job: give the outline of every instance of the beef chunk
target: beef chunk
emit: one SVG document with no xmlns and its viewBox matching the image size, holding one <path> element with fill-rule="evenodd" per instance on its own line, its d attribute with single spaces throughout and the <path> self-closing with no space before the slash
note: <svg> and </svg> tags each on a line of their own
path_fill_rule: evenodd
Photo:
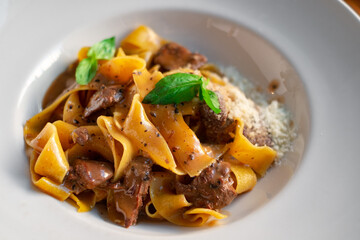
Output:
<svg viewBox="0 0 360 240">
<path fill-rule="evenodd" d="M 98 91 L 93 94 L 88 103 L 84 111 L 84 115 L 85 117 L 89 117 L 92 113 L 96 112 L 102 109 L 105 109 L 111 106 L 120 101 L 124 98 L 122 92 L 122 88 L 116 86 L 112 86 L 108 87 L 103 85 Z"/>
<path fill-rule="evenodd" d="M 178 181 L 175 183 L 175 187 L 177 194 L 184 194 L 187 200 L 192 203 L 194 207 L 200 207 L 214 209 L 219 209 L 224 207 L 231 203 L 236 196 L 235 190 L 233 186 L 233 180 L 230 175 L 230 164 L 223 162 L 216 162 L 209 167 L 203 170 L 200 175 L 194 178 L 190 184 L 184 184 Z"/>
<path fill-rule="evenodd" d="M 115 205 L 115 210 L 120 213 L 124 216 L 124 225 L 126 228 L 130 226 L 135 224 L 137 220 L 139 212 L 143 205 L 143 201 L 148 194 L 148 190 L 150 185 L 152 163 L 150 159 L 141 156 L 137 156 L 137 157 L 133 159 L 125 171 L 126 173 L 122 183 L 114 183 L 112 193 L 113 203 L 108 202 L 108 207 L 109 213 Z"/>
<path fill-rule="evenodd" d="M 113 170 L 111 166 L 106 162 L 96 161 L 92 160 L 88 160 L 76 159 L 72 165 L 73 165 L 64 180 L 64 185 L 73 191 L 77 194 L 87 189 L 93 189 L 100 186 L 106 184 L 109 179 L 113 176 Z"/>
<path fill-rule="evenodd" d="M 254 128 L 255 127 L 250 127 L 244 126 L 243 133 L 244 136 L 253 144 L 259 146 L 266 146 L 264 145 L 271 147 L 273 146 L 273 142 L 270 134 L 265 128 L 261 128 L 256 131 Z"/>
<path fill-rule="evenodd" d="M 188 65 L 193 69 L 197 69 L 203 65 L 207 62 L 207 58 L 200 54 L 196 53 L 192 53 L 186 48 L 174 42 L 170 42 L 161 47 L 160 49 L 154 57 L 153 64 L 159 64 L 163 69 L 168 70 L 178 69 L 178 68 L 187 66 Z"/>
<path fill-rule="evenodd" d="M 210 108 L 205 102 L 201 103 L 199 110 L 200 112 L 200 116 L 202 127 L 202 133 L 200 133 L 200 139 L 202 142 L 222 144 L 220 143 L 226 143 L 231 142 L 232 138 L 229 133 L 234 132 L 236 126 L 234 120 L 228 118 L 228 111 L 226 107 L 225 103 L 221 95 L 217 91 L 216 93 L 219 100 L 221 112 L 217 114 L 212 110 Z"/>
<path fill-rule="evenodd" d="M 79 145 L 84 146 L 86 142 L 90 139 L 90 136 L 88 130 L 84 127 L 78 127 L 80 128 L 76 128 L 71 134 L 72 138 L 74 142 L 74 143 L 78 143 Z"/>
</svg>

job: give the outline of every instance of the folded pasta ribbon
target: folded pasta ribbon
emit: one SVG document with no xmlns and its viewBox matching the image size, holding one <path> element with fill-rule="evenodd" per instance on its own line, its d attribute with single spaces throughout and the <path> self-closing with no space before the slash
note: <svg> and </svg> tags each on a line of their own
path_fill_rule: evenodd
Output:
<svg viewBox="0 0 360 240">
<path fill-rule="evenodd" d="M 152 160 L 157 164 L 175 173 L 176 174 L 183 175 L 184 173 L 177 165 L 166 141 L 163 137 L 158 130 L 148 118 L 142 105 L 138 98 L 140 98 L 139 94 L 136 94 L 133 99 L 128 115 L 124 122 L 120 119 L 115 118 L 115 121 L 122 131 L 122 133 L 133 143 L 136 148 L 141 150 L 149 154 Z"/>
<path fill-rule="evenodd" d="M 256 146 L 251 143 L 243 134 L 243 130 L 244 126 L 243 122 L 239 119 L 236 119 L 237 123 L 236 132 L 234 141 L 230 145 L 229 150 L 229 154 L 236 158 L 240 162 L 244 164 L 248 165 L 257 173 L 261 176 L 264 176 L 268 168 L 272 164 L 276 157 L 276 151 L 271 148 L 267 146 Z"/>
<path fill-rule="evenodd" d="M 191 208 L 191 203 L 188 202 L 183 194 L 175 194 L 171 191 L 171 187 L 174 180 L 174 175 L 167 173 L 154 173 L 151 181 L 150 188 L 150 195 L 151 201 L 156 211 L 154 214 L 150 214 L 150 217 L 154 217 L 158 218 L 160 216 L 173 223 L 178 225 L 192 227 L 196 227 L 204 225 L 212 217 L 219 219 L 225 218 L 226 216 L 214 210 L 202 208 Z"/>
<path fill-rule="evenodd" d="M 176 111 L 174 106 L 170 105 L 146 105 L 146 111 L 152 123 L 154 124 L 166 141 L 173 154 L 177 164 L 191 177 L 199 175 L 200 172 L 216 160 L 208 155 L 207 155 L 199 140 L 196 135 L 189 126 L 185 122 L 181 113 Z"/>
<path fill-rule="evenodd" d="M 97 121 L 97 123 L 104 135 L 111 149 L 114 159 L 114 176 L 113 180 L 114 182 L 119 180 L 121 176 L 123 176 L 126 168 L 130 162 L 136 155 L 137 148 L 134 147 L 129 139 L 122 133 L 120 129 L 116 127 L 113 117 L 100 116 Z"/>
<path fill-rule="evenodd" d="M 82 125 L 86 125 L 88 124 L 86 120 L 83 116 L 84 110 L 84 108 L 81 103 L 79 95 L 80 91 L 76 91 L 69 95 L 69 96 L 66 100 L 64 105 L 63 116 L 63 121 L 70 124 Z"/>
<path fill-rule="evenodd" d="M 78 91 L 87 90 L 91 89 L 89 85 L 83 85 L 81 86 L 79 85 L 73 89 L 66 91 L 55 100 L 54 102 L 39 113 L 35 115 L 25 123 L 24 130 L 24 137 L 27 144 L 29 144 L 32 139 L 36 137 L 50 119 L 55 109 L 66 99 L 73 93 Z"/>
<path fill-rule="evenodd" d="M 235 181 L 236 185 L 235 190 L 237 194 L 240 194 L 249 191 L 255 187 L 257 180 L 256 174 L 254 172 L 251 168 L 240 164 L 231 164 L 230 168 L 235 177 Z"/>
<path fill-rule="evenodd" d="M 78 209 L 78 212 L 85 212 L 89 211 L 95 206 L 96 202 L 96 194 L 92 191 L 88 191 L 81 193 L 78 195 L 72 194 L 69 196 L 69 200 L 71 199 L 75 204 Z"/>
<path fill-rule="evenodd" d="M 60 142 L 56 127 L 52 123 L 47 123 L 43 130 L 39 133 L 37 137 L 31 141 L 29 145 L 35 150 L 41 153 L 34 164 L 34 172 L 38 174 L 46 177 L 56 182 L 57 183 L 61 184 L 65 176 L 69 169 L 69 164 L 66 158 Z"/>
<path fill-rule="evenodd" d="M 121 47 L 127 55 L 136 55 L 142 58 L 149 64 L 150 64 L 152 57 L 166 41 L 160 37 L 151 29 L 146 26 L 141 25 L 124 38 L 121 43 Z"/>
<path fill-rule="evenodd" d="M 73 125 L 60 120 L 53 122 L 53 125 L 56 127 L 60 142 L 62 147 L 65 152 L 69 149 L 74 146 L 75 142 L 74 144 L 72 137 L 72 133 L 77 127 Z"/>
<path fill-rule="evenodd" d="M 95 205 L 97 195 L 91 191 L 82 193 L 78 195 L 73 194 L 71 190 L 65 187 L 63 183 L 65 176 L 69 170 L 69 164 L 63 150 L 61 142 L 68 143 L 69 145 L 71 132 L 75 127 L 62 121 L 57 121 L 53 123 L 47 123 L 41 132 L 28 145 L 34 149 L 30 158 L 30 173 L 33 184 L 41 190 L 59 200 L 63 201 L 69 198 L 73 200 L 77 206 L 79 212 L 90 211 Z M 61 129 L 61 136 L 58 135 L 58 129 Z"/>
<path fill-rule="evenodd" d="M 61 146 L 56 127 L 52 123 L 47 123 L 43 130 L 28 145 L 34 149 L 30 159 L 30 173 L 33 184 L 43 191 L 60 200 L 64 200 L 72 193 L 62 185 L 63 180 L 69 169 L 69 165 L 66 158 L 63 150 Z"/>
</svg>

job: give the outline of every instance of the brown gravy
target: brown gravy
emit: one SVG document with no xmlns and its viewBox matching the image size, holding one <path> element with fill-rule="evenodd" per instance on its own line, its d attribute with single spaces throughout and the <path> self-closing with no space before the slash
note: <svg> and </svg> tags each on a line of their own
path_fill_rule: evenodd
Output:
<svg viewBox="0 0 360 240">
<path fill-rule="evenodd" d="M 54 80 L 50 86 L 47 90 L 44 96 L 42 103 L 42 108 L 45 108 L 53 102 L 63 91 L 65 89 L 72 85 L 75 81 L 75 71 L 77 66 L 77 62 L 76 62 L 72 64 Z"/>
<path fill-rule="evenodd" d="M 272 94 L 274 94 L 277 89 L 279 88 L 280 84 L 279 80 L 275 79 L 274 79 L 269 83 L 268 87 L 268 91 Z"/>
</svg>

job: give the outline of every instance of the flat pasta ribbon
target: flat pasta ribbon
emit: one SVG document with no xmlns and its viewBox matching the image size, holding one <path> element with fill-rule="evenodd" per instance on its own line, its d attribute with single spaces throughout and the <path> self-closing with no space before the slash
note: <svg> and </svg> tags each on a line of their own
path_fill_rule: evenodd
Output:
<svg viewBox="0 0 360 240">
<path fill-rule="evenodd" d="M 233 142 L 229 144 L 229 154 L 236 158 L 240 162 L 243 164 L 249 165 L 253 170 L 261 176 L 264 176 L 267 170 L 272 163 L 276 157 L 276 152 L 271 148 L 267 146 L 256 146 L 251 143 L 243 134 L 243 130 L 244 126 L 243 122 L 239 119 L 236 119 L 237 123 L 236 129 L 235 138 Z"/>
<path fill-rule="evenodd" d="M 155 208 L 152 202 L 153 201 L 149 201 L 145 206 L 145 212 L 148 217 L 155 219 L 164 219 L 160 214 Z"/>
<path fill-rule="evenodd" d="M 178 225 L 192 227 L 198 227 L 204 225 L 212 217 L 219 219 L 225 218 L 226 216 L 214 210 L 202 208 L 191 208 L 191 203 L 188 202 L 183 194 L 174 194 L 171 190 L 172 183 L 174 180 L 174 176 L 167 173 L 154 173 L 151 180 L 150 189 L 150 195 L 151 201 L 156 210 L 156 217 L 161 216 L 170 222 Z"/>
<path fill-rule="evenodd" d="M 175 113 L 175 108 L 171 105 L 147 105 L 146 110 L 150 119 L 154 124 L 166 141 L 174 156 L 177 164 L 191 177 L 199 175 L 200 172 L 216 160 L 207 155 L 200 142 L 200 141 L 190 127 L 185 122 L 181 113 Z"/>
<path fill-rule="evenodd" d="M 137 70 L 141 70 L 145 68 L 146 66 L 146 62 L 141 58 L 134 56 L 122 56 L 120 57 L 115 57 L 108 61 L 107 61 L 101 65 L 100 64 L 99 72 L 106 77 L 111 79 L 116 82 L 114 83 L 124 84 L 128 82 L 132 77 L 132 75 L 133 71 Z"/>
<path fill-rule="evenodd" d="M 160 37 L 151 29 L 146 26 L 141 25 L 124 38 L 121 43 L 121 47 L 127 55 L 132 55 L 136 54 L 148 61 L 150 60 L 151 55 L 158 51 L 161 46 L 167 42 Z"/>
<path fill-rule="evenodd" d="M 77 127 L 73 125 L 60 120 L 53 122 L 53 125 L 56 127 L 60 142 L 63 149 L 65 151 L 72 147 L 75 143 L 73 142 L 72 133 Z"/>
<path fill-rule="evenodd" d="M 122 131 L 131 141 L 137 148 L 142 150 L 150 155 L 151 159 L 157 164 L 161 166 L 166 169 L 170 170 L 176 174 L 184 174 L 182 170 L 177 167 L 177 165 L 165 140 L 158 131 L 157 129 L 149 120 L 142 105 L 139 100 L 139 94 L 136 94 L 133 99 L 128 115 L 123 123 L 122 123 L 121 119 L 114 118 L 118 125 L 121 126 Z"/>
<path fill-rule="evenodd" d="M 30 157 L 30 173 L 33 184 L 41 190 L 54 197 L 62 201 L 73 195 L 69 189 L 62 184 L 64 178 L 69 169 L 69 166 L 61 146 L 56 127 L 52 124 L 48 123 L 35 139 L 34 138 L 29 145 L 35 149 Z M 40 150 L 40 153 L 39 153 L 35 150 Z"/>
<path fill-rule="evenodd" d="M 113 180 L 114 182 L 119 180 L 121 176 L 123 176 L 126 168 L 132 159 L 135 157 L 137 150 L 132 144 L 130 140 L 123 134 L 122 134 L 121 130 L 116 127 L 113 117 L 100 116 L 97 121 L 98 125 L 103 133 L 111 149 L 112 153 L 114 157 L 114 176 Z"/>
<path fill-rule="evenodd" d="M 70 124 L 79 125 L 87 125 L 87 121 L 82 117 L 84 112 L 84 108 L 80 102 L 79 94 L 79 90 L 69 95 L 65 102 L 63 113 L 63 121 Z"/>
<path fill-rule="evenodd" d="M 235 190 L 237 194 L 240 194 L 249 191 L 254 188 L 257 182 L 257 178 L 256 175 L 251 168 L 243 165 L 237 164 L 231 164 L 230 168 L 235 177 L 235 181 L 236 185 Z"/>
<path fill-rule="evenodd" d="M 41 190 L 58 199 L 63 201 L 69 198 L 73 200 L 77 206 L 79 212 L 89 211 L 95 206 L 96 200 L 96 194 L 92 191 L 82 193 L 78 195 L 73 194 L 72 191 L 67 188 L 63 185 L 63 181 L 69 169 L 69 164 L 62 148 L 61 140 L 65 143 L 70 144 L 71 134 L 72 130 L 77 128 L 62 121 L 57 121 L 53 124 L 47 123 L 41 132 L 28 145 L 34 149 L 30 159 L 30 173 L 33 184 Z M 58 129 L 64 130 L 66 131 L 61 131 L 61 136 L 58 135 Z"/>
<path fill-rule="evenodd" d="M 87 192 L 83 192 L 78 195 L 72 194 L 69 196 L 69 200 L 70 199 L 74 202 L 78 209 L 78 212 L 85 212 L 89 211 L 95 206 L 96 202 L 96 194 L 92 191 L 85 191 Z"/>
<path fill-rule="evenodd" d="M 144 69 L 139 71 L 135 71 L 133 74 L 133 78 L 138 91 L 140 95 L 140 100 L 142 101 L 147 94 L 154 89 L 157 82 L 161 80 L 164 76 L 163 75 L 160 71 L 155 71 L 151 73 L 146 69 Z"/>
<path fill-rule="evenodd" d="M 60 142 L 56 127 L 52 123 L 47 123 L 43 130 L 39 133 L 37 137 L 32 140 L 29 144 L 34 150 L 41 153 L 39 155 L 34 163 L 34 172 L 42 176 L 44 176 L 56 182 L 57 183 L 61 184 L 65 176 L 69 169 L 69 164 L 66 158 Z"/>
<path fill-rule="evenodd" d="M 39 113 L 35 115 L 25 123 L 24 130 L 24 137 L 27 144 L 29 144 L 32 139 L 35 138 L 42 129 L 50 119 L 55 109 L 70 95 L 75 92 L 84 90 L 88 90 L 91 88 L 87 85 L 83 86 L 77 86 L 77 87 L 66 92 L 59 96 L 54 102 Z"/>
<path fill-rule="evenodd" d="M 33 151 L 30 157 L 30 174 L 32 183 L 38 188 L 42 191 L 59 200 L 64 201 L 68 199 L 71 199 L 77 207 L 79 212 L 85 212 L 91 210 L 95 206 L 96 200 L 96 194 L 91 191 L 81 194 L 78 197 L 74 194 L 67 188 L 62 184 L 56 182 L 47 177 L 42 176 L 38 174 L 34 171 L 34 166 L 39 155 L 36 151 Z"/>
<path fill-rule="evenodd" d="M 42 191 L 48 194 L 61 201 L 65 200 L 71 195 L 71 191 L 69 189 L 48 177 L 46 177 L 36 173 L 34 168 L 39 155 L 40 154 L 35 151 L 33 151 L 30 157 L 30 174 L 32 183 Z"/>
</svg>

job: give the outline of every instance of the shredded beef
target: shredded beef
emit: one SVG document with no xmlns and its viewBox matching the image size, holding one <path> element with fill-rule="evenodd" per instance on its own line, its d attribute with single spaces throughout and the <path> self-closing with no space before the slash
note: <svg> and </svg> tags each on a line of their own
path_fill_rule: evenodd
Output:
<svg viewBox="0 0 360 240">
<path fill-rule="evenodd" d="M 230 175 L 230 165 L 225 162 L 216 162 L 209 167 L 203 170 L 200 175 L 196 177 L 188 184 L 184 184 L 178 181 L 175 183 L 175 187 L 177 194 L 184 194 L 187 200 L 192 203 L 194 207 L 200 207 L 214 209 L 219 209 L 224 207 L 231 203 L 236 196 L 235 190 L 233 186 L 233 180 Z"/>
<path fill-rule="evenodd" d="M 64 180 L 64 185 L 75 193 L 78 194 L 83 191 L 89 189 L 93 189 L 100 186 L 107 184 L 107 182 L 113 175 L 113 170 L 109 163 L 105 162 L 91 160 L 87 160 L 77 159 L 73 163 L 71 168 Z"/>
<path fill-rule="evenodd" d="M 88 103 L 84 111 L 84 117 L 88 117 L 93 113 L 106 108 L 110 107 L 124 98 L 122 91 L 123 91 L 121 87 L 113 86 L 108 87 L 104 85 L 99 90 L 93 94 Z"/>
<path fill-rule="evenodd" d="M 118 182 L 113 185 L 112 196 L 115 206 L 116 211 L 123 214 L 124 218 L 124 226 L 127 228 L 132 225 L 136 224 L 139 212 L 143 205 L 143 200 L 146 198 L 150 184 L 152 163 L 150 159 L 141 156 L 137 156 L 137 157 L 133 159 L 125 171 L 125 176 L 122 183 Z M 114 203 L 108 202 L 108 207 L 114 207 Z"/>
<path fill-rule="evenodd" d="M 234 120 L 228 118 L 228 110 L 222 97 L 217 91 L 216 93 L 219 100 L 221 112 L 217 114 L 204 102 L 200 104 L 200 116 L 202 127 L 202 132 L 200 135 L 201 142 L 214 143 L 220 144 L 229 142 L 233 139 L 229 133 L 234 132 L 236 126 Z"/>
<path fill-rule="evenodd" d="M 153 64 L 158 64 L 165 70 L 171 70 L 180 68 L 189 65 L 193 69 L 198 69 L 207 62 L 207 58 L 200 54 L 196 53 L 192 53 L 186 48 L 174 42 L 170 42 L 161 47 L 160 49 L 154 57 Z"/>
<path fill-rule="evenodd" d="M 78 143 L 79 145 L 84 146 L 86 142 L 90 139 L 90 135 L 88 131 L 85 127 L 78 127 L 80 128 L 76 128 L 71 134 L 72 138 L 74 142 L 74 143 Z"/>
</svg>

